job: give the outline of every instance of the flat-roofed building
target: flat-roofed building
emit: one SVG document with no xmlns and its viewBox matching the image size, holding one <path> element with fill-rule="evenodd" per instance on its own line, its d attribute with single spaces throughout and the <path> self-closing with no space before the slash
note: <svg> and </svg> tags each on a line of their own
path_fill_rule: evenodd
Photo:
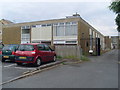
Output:
<svg viewBox="0 0 120 90">
<path fill-rule="evenodd" d="M 37 42 L 41 42 L 50 44 L 52 40 L 54 45 L 78 45 L 82 47 L 84 53 L 85 52 L 89 52 L 90 48 L 91 50 L 95 50 L 96 48 L 96 38 L 100 38 L 100 42 L 101 48 L 103 51 L 105 46 L 104 43 L 104 35 L 103 35 L 93 27 L 84 20 L 81 18 L 79 14 L 74 14 L 73 16 L 69 16 L 65 18 L 61 19 L 46 20 L 42 21 L 29 22 L 23 23 L 18 23 L 11 25 L 4 25 L 3 28 L 3 43 L 8 44 L 14 44 L 27 43 L 31 42 L 33 43 Z"/>
</svg>

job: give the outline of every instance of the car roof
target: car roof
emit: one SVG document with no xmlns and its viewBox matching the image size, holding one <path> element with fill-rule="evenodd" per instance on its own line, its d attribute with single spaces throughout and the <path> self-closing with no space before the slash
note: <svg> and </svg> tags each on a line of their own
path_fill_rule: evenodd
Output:
<svg viewBox="0 0 120 90">
<path fill-rule="evenodd" d="M 20 45 L 18 44 L 7 44 L 10 45 Z"/>
<path fill-rule="evenodd" d="M 25 43 L 23 44 L 20 45 L 34 45 L 43 44 L 45 43 Z"/>
</svg>

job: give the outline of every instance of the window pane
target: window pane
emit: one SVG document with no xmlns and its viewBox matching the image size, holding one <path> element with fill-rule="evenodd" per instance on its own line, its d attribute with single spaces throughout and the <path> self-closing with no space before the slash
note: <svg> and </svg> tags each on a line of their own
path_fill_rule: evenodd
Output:
<svg viewBox="0 0 120 90">
<path fill-rule="evenodd" d="M 71 26 L 65 26 L 65 34 L 66 36 L 70 36 L 71 34 Z"/>
<path fill-rule="evenodd" d="M 66 22 L 66 25 L 70 25 L 70 22 Z"/>
<path fill-rule="evenodd" d="M 48 51 L 50 50 L 48 46 L 46 44 L 45 46 L 45 50 Z"/>
<path fill-rule="evenodd" d="M 59 25 L 64 25 L 64 23 L 59 23 Z"/>
<path fill-rule="evenodd" d="M 45 49 L 44 45 L 40 44 L 41 45 L 37 45 L 39 51 L 40 50 L 45 50 Z"/>
<path fill-rule="evenodd" d="M 77 35 L 77 25 L 68 25 L 70 26 L 65 26 L 65 35 L 68 36 L 72 36 Z"/>
<path fill-rule="evenodd" d="M 64 36 L 64 26 L 58 26 L 57 29 L 56 33 L 57 35 L 55 36 Z"/>
</svg>

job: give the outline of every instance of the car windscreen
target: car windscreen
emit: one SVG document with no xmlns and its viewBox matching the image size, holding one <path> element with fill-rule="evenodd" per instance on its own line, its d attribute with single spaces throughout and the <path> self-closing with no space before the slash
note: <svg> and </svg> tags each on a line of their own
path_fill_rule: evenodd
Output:
<svg viewBox="0 0 120 90">
<path fill-rule="evenodd" d="M 20 51 L 33 51 L 34 50 L 34 46 L 32 45 L 20 45 L 18 49 Z"/>
<path fill-rule="evenodd" d="M 2 50 L 14 51 L 15 50 L 15 46 L 9 45 L 5 46 L 4 46 Z"/>
</svg>

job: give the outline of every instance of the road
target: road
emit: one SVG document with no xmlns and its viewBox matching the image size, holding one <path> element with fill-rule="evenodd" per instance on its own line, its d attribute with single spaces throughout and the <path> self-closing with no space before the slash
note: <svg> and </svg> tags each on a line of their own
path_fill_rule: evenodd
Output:
<svg viewBox="0 0 120 90">
<path fill-rule="evenodd" d="M 106 53 L 100 56 L 90 56 L 90 61 L 77 64 L 63 65 L 60 66 L 43 72 L 39 73 L 29 77 L 25 78 L 9 83 L 2 86 L 4 88 L 118 88 L 118 50 L 113 50 L 111 51 Z M 4 70 L 3 73 L 3 78 L 7 78 L 6 77 L 6 76 L 4 77 Z M 10 71 L 8 70 L 8 72 L 12 72 Z"/>
</svg>

